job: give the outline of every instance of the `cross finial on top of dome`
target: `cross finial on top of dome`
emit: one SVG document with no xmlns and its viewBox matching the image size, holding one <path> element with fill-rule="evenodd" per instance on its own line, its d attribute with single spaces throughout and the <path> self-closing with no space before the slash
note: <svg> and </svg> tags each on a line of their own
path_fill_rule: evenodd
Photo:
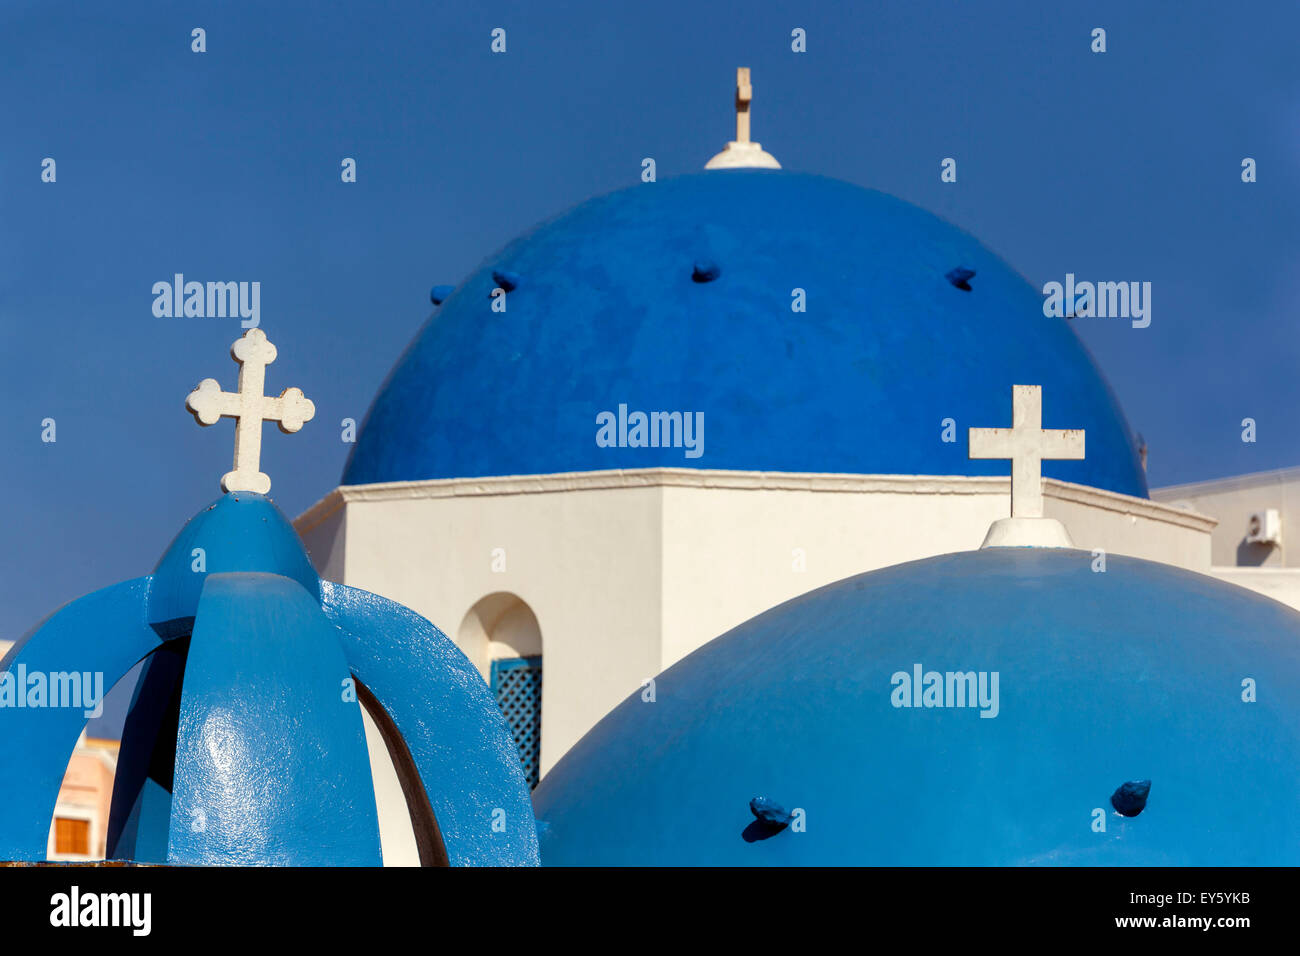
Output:
<svg viewBox="0 0 1300 956">
<path fill-rule="evenodd" d="M 282 432 L 295 433 L 316 414 L 314 404 L 296 387 L 286 389 L 277 397 L 264 396 L 265 370 L 277 357 L 277 349 L 261 330 L 254 327 L 232 345 L 231 356 L 240 366 L 237 392 L 223 392 L 218 381 L 211 378 L 204 379 L 187 397 L 186 405 L 201 426 L 214 425 L 221 417 L 231 417 L 237 420 L 233 470 L 222 477 L 221 486 L 225 492 L 242 491 L 266 494 L 271 486 L 270 477 L 260 471 L 260 456 L 262 425 L 264 421 L 276 421 Z"/>
<path fill-rule="evenodd" d="M 735 101 L 737 130 L 735 141 L 728 142 L 721 153 L 714 156 L 706 165 L 705 169 L 734 168 L 781 168 L 776 159 L 761 148 L 761 144 L 750 141 L 750 104 L 753 94 L 749 68 L 740 67 L 737 71 L 737 80 Z"/>
<path fill-rule="evenodd" d="M 1013 423 L 1011 428 L 969 428 L 969 458 L 974 459 L 1009 459 L 1012 463 L 1011 486 L 1011 517 L 993 522 L 982 547 L 1006 546 L 1073 547 L 1065 527 L 1058 521 L 1044 517 L 1041 466 L 1042 460 L 1081 459 L 1085 458 L 1085 433 L 1083 429 L 1047 430 L 1042 428 L 1042 386 L 1012 385 Z"/>
<path fill-rule="evenodd" d="M 750 80 L 750 72 L 748 68 L 738 68 L 737 73 L 736 105 L 737 117 L 737 129 L 736 142 L 741 143 L 750 143 L 749 105 L 752 99 L 753 92 Z"/>
</svg>

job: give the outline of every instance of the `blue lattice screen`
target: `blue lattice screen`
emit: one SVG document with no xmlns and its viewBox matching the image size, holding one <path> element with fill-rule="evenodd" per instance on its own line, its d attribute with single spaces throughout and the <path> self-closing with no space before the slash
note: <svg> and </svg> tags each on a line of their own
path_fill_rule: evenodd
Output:
<svg viewBox="0 0 1300 956">
<path fill-rule="evenodd" d="M 496 699 L 510 727 L 518 747 L 525 775 L 531 788 L 537 786 L 539 775 L 542 676 L 542 656 L 493 660 L 491 670 L 491 686 Z"/>
</svg>

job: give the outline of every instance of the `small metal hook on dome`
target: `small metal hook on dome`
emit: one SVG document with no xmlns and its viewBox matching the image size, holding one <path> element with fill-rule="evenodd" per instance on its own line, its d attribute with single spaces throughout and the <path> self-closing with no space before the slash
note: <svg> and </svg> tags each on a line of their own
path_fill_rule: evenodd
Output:
<svg viewBox="0 0 1300 956">
<path fill-rule="evenodd" d="M 964 291 L 972 291 L 969 280 L 976 275 L 976 271 L 963 267 L 957 267 L 947 272 L 945 277 L 953 286 Z"/>
<path fill-rule="evenodd" d="M 492 277 L 497 286 L 501 288 L 507 293 L 515 290 L 519 285 L 521 281 L 520 275 L 514 272 L 503 270 L 493 270 Z"/>
<path fill-rule="evenodd" d="M 698 283 L 705 283 L 713 281 L 720 276 L 720 267 L 714 262 L 710 260 L 697 260 L 693 265 L 692 280 Z"/>
<path fill-rule="evenodd" d="M 1140 814 L 1145 807 L 1151 786 L 1151 780 L 1125 782 L 1111 796 L 1111 804 L 1120 815 L 1127 817 L 1134 817 Z"/>
<path fill-rule="evenodd" d="M 759 796 L 751 799 L 749 806 L 755 820 L 747 826 L 741 835 L 746 842 L 754 842 L 775 836 L 789 825 L 793 818 L 793 813 L 768 798 Z"/>
</svg>

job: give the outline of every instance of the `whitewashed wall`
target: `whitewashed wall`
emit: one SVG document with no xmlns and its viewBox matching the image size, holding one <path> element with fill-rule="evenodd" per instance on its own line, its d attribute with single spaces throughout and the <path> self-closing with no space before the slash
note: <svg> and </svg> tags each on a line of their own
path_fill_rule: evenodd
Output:
<svg viewBox="0 0 1300 956">
<path fill-rule="evenodd" d="M 541 766 L 543 773 L 603 715 L 648 679 L 712 638 L 785 599 L 850 575 L 932 555 L 978 548 L 990 523 L 1009 508 L 1009 478 L 802 475 L 674 469 L 647 469 L 544 476 L 446 480 L 346 487 L 334 491 L 295 522 L 323 576 L 385 595 L 421 613 L 447 632 L 485 675 L 491 657 L 531 638 L 517 616 L 492 614 L 517 598 L 535 615 L 544 659 Z M 1077 544 L 1208 571 L 1212 519 L 1148 501 L 1050 480 L 1045 483 L 1046 514 L 1064 522 Z"/>
</svg>

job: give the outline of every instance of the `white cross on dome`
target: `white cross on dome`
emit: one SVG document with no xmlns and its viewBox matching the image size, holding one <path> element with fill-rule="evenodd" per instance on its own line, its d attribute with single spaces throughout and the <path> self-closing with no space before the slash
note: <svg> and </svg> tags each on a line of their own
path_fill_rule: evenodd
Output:
<svg viewBox="0 0 1300 956">
<path fill-rule="evenodd" d="M 762 149 L 761 144 L 750 140 L 750 105 L 753 95 L 749 68 L 737 68 L 737 78 L 735 102 L 737 131 L 736 140 L 728 142 L 721 153 L 717 154 L 706 164 L 705 169 L 743 168 L 748 167 L 780 169 L 780 164 L 773 156 Z"/>
<path fill-rule="evenodd" d="M 1013 422 L 1011 428 L 969 428 L 969 458 L 974 459 L 1002 459 L 1011 461 L 1011 517 L 994 522 L 983 546 L 1071 546 L 1068 535 L 1060 523 L 1044 517 L 1041 465 L 1043 460 L 1081 459 L 1085 458 L 1085 432 L 1081 429 L 1042 429 L 1042 387 L 1035 385 L 1012 385 Z"/>
<path fill-rule="evenodd" d="M 270 477 L 260 471 L 261 432 L 263 421 L 275 421 L 284 433 L 295 433 L 316 414 L 314 405 L 298 387 L 286 388 L 277 398 L 264 395 L 266 367 L 276 360 L 277 349 L 260 329 L 253 328 L 231 346 L 231 355 L 240 365 L 237 392 L 223 392 L 218 381 L 211 378 L 204 379 L 187 397 L 186 405 L 201 426 L 210 426 L 224 416 L 237 420 L 233 469 L 221 478 L 221 487 L 225 492 L 244 491 L 265 494 L 270 491 Z"/>
</svg>

